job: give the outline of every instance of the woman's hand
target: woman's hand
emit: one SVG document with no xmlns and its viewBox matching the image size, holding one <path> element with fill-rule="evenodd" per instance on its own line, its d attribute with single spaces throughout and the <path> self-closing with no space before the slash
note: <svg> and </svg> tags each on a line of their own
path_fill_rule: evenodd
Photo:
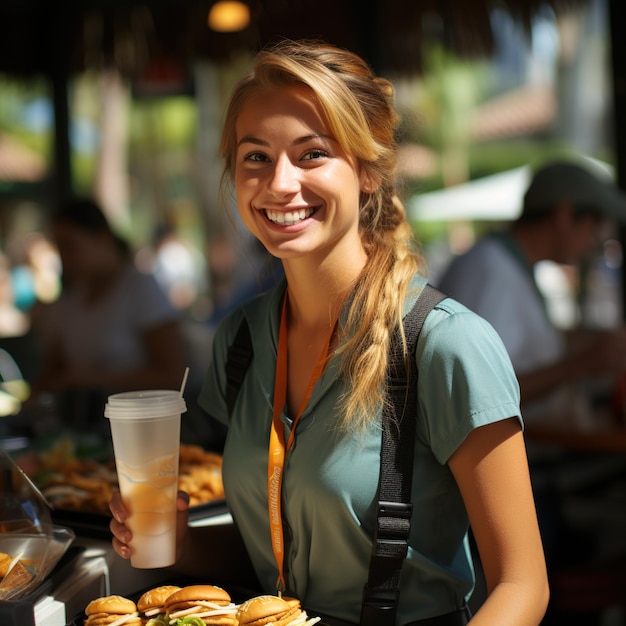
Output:
<svg viewBox="0 0 626 626">
<path fill-rule="evenodd" d="M 109 504 L 109 508 L 113 517 L 110 523 L 110 529 L 113 536 L 112 543 L 115 552 L 121 557 L 125 559 L 129 559 L 131 555 L 131 548 L 129 544 L 132 538 L 132 534 L 129 528 L 125 524 L 128 514 L 123 504 L 120 492 L 116 490 L 113 494 Z M 183 491 L 179 491 L 177 495 L 177 554 L 180 554 L 182 545 L 187 531 L 188 520 L 189 498 L 188 494 Z"/>
</svg>

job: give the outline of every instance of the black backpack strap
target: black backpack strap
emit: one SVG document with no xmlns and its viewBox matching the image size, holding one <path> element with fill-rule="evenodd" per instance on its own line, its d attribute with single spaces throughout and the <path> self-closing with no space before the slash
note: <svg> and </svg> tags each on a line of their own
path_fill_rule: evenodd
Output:
<svg viewBox="0 0 626 626">
<path fill-rule="evenodd" d="M 232 344 L 228 347 L 225 369 L 227 378 L 226 389 L 226 397 L 228 416 L 231 416 L 235 405 L 238 393 L 253 356 L 253 350 L 251 337 L 248 324 L 244 316 L 240 325 L 234 340 Z"/>
<path fill-rule="evenodd" d="M 402 564 L 407 552 L 412 511 L 411 494 L 417 407 L 417 383 L 418 373 L 415 356 L 417 342 L 424 320 L 433 307 L 446 296 L 427 283 L 413 307 L 403 320 L 403 324 L 409 358 L 406 360 L 399 330 L 392 337 L 386 381 L 388 400 L 383 410 L 383 420 L 377 520 L 368 581 L 364 588 L 360 626 L 395 626 Z"/>
</svg>

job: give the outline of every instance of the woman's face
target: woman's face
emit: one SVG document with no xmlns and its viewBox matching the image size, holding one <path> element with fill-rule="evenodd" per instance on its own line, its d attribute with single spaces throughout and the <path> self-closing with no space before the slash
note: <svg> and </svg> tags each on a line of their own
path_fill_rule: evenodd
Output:
<svg viewBox="0 0 626 626">
<path fill-rule="evenodd" d="M 362 251 L 358 230 L 361 178 L 356 160 L 342 149 L 332 136 L 310 89 L 301 85 L 293 85 L 271 90 L 263 90 L 251 96 L 243 106 L 236 123 L 237 148 L 235 178 L 239 213 L 244 224 L 265 246 L 271 254 L 282 259 L 289 259 L 312 254 L 326 257 L 332 252 L 355 254 L 356 250 Z"/>
</svg>

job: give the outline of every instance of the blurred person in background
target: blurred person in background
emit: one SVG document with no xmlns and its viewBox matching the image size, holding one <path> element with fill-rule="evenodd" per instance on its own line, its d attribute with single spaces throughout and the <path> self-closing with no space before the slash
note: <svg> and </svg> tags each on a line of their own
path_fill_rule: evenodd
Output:
<svg viewBox="0 0 626 626">
<path fill-rule="evenodd" d="M 15 292 L 11 276 L 11 271 L 10 262 L 8 258 L 4 253 L 0 252 L 0 338 L 24 335 L 28 331 L 29 325 L 28 316 L 16 305 Z"/>
<path fill-rule="evenodd" d="M 214 330 L 223 318 L 242 304 L 257 295 L 266 292 L 278 284 L 284 274 L 280 260 L 271 254 L 255 239 L 243 231 L 239 236 L 241 240 L 238 245 L 224 237 L 211 241 L 208 252 L 208 257 L 213 289 L 214 305 L 212 313 L 208 321 L 210 328 Z"/>
<path fill-rule="evenodd" d="M 11 270 L 11 278 L 14 292 L 15 304 L 19 309 L 32 316 L 38 303 L 48 303 L 57 299 L 60 292 L 60 262 L 58 253 L 54 245 L 44 233 L 33 231 L 11 242 L 9 255 L 12 259 Z"/>
<path fill-rule="evenodd" d="M 62 294 L 50 307 L 44 338 L 46 353 L 40 375 L 33 385 L 33 397 L 45 391 L 77 398 L 92 397 L 96 402 L 79 403 L 71 409 L 64 405 L 65 413 L 96 411 L 100 415 L 107 394 L 126 390 L 156 388 L 177 389 L 184 375 L 184 346 L 179 326 L 178 314 L 158 285 L 153 276 L 136 270 L 128 244 L 113 231 L 100 207 L 90 198 L 77 198 L 60 207 L 51 217 L 51 236 L 58 249 L 62 266 Z M 75 419 L 88 418 L 76 414 Z"/>
<path fill-rule="evenodd" d="M 144 262 L 151 267 L 152 273 L 174 307 L 182 311 L 189 311 L 197 300 L 206 283 L 205 270 L 205 261 L 201 254 L 190 241 L 183 238 L 177 231 L 174 225 L 167 223 L 158 226 L 155 233 L 154 242 Z"/>
<path fill-rule="evenodd" d="M 608 459 L 606 454 L 581 454 L 533 444 L 532 431 L 548 426 L 571 430 L 585 430 L 604 427 L 614 417 L 611 412 L 611 390 L 626 368 L 626 332 L 623 327 L 598 329 L 573 329 L 565 331 L 554 324 L 535 278 L 535 264 L 545 260 L 578 267 L 597 249 L 608 225 L 626 221 L 626 198 L 612 182 L 597 175 L 588 167 L 570 160 L 550 162 L 537 169 L 524 196 L 521 216 L 505 231 L 486 235 L 465 253 L 454 258 L 437 283 L 440 289 L 489 321 L 499 334 L 511 358 L 520 386 L 531 474 L 544 546 L 549 567 L 553 571 L 569 563 L 586 562 L 594 551 L 593 531 L 582 530 L 572 519 L 565 504 L 568 497 L 581 487 L 588 487 L 590 478 L 605 485 L 623 470 L 623 459 Z M 544 623 L 562 623 L 550 610 Z"/>
<path fill-rule="evenodd" d="M 535 420 L 571 423 L 574 418 L 583 421 L 590 419 L 588 402 L 580 394 L 581 382 L 605 378 L 612 381 L 626 370 L 626 331 L 622 328 L 565 331 L 556 327 L 549 315 L 544 298 L 535 280 L 535 265 L 545 260 L 564 265 L 578 266 L 597 249 L 608 221 L 626 222 L 626 198 L 611 181 L 603 179 L 589 168 L 572 160 L 546 163 L 536 171 L 524 196 L 522 214 L 507 231 L 492 233 L 484 237 L 465 253 L 455 257 L 436 283 L 439 288 L 489 321 L 500 335 L 510 356 L 520 383 L 524 416 L 530 427 Z"/>
</svg>

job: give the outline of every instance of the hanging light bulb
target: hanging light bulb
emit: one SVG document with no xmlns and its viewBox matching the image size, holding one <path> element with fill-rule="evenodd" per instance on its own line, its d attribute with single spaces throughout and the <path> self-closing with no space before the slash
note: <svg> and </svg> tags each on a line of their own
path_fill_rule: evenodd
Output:
<svg viewBox="0 0 626 626">
<path fill-rule="evenodd" d="M 243 2 L 235 0 L 218 0 L 210 9 L 208 17 L 208 24 L 214 31 L 221 32 L 236 32 L 246 28 L 250 21 L 250 11 L 248 5 Z"/>
</svg>

